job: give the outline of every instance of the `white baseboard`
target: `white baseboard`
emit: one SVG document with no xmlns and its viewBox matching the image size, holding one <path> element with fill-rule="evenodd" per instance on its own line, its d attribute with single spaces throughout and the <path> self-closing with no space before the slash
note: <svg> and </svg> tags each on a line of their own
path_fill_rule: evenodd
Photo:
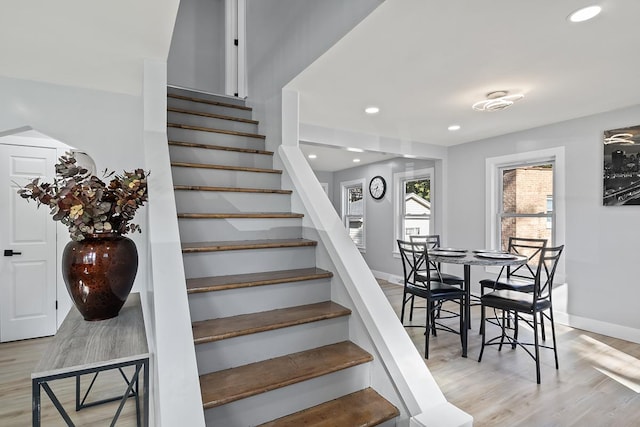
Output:
<svg viewBox="0 0 640 427">
<path fill-rule="evenodd" d="M 640 329 L 632 328 L 626 326 L 604 322 L 597 320 L 560 312 L 554 310 L 555 320 L 559 323 L 575 328 L 608 336 L 640 344 Z"/>
<path fill-rule="evenodd" d="M 385 280 L 391 283 L 392 284 L 403 285 L 404 279 L 402 276 L 399 276 L 383 272 L 372 270 L 371 270 L 375 278 Z"/>
</svg>

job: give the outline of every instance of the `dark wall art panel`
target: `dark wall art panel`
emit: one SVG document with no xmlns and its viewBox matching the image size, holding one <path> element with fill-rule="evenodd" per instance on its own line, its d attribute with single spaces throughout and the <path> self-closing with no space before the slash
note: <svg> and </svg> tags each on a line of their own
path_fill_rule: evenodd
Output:
<svg viewBox="0 0 640 427">
<path fill-rule="evenodd" d="M 631 205 L 640 205 L 640 125 L 631 127 L 604 131 L 603 145 L 604 153 L 604 165 L 603 174 L 604 178 L 603 195 L 603 205 L 608 206 Z"/>
</svg>

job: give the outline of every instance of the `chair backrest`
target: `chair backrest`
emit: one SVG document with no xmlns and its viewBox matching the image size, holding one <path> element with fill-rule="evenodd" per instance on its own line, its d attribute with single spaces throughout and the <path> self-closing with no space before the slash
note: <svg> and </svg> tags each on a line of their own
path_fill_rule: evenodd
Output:
<svg viewBox="0 0 640 427">
<path fill-rule="evenodd" d="M 441 247 L 440 246 L 440 235 L 415 235 L 409 236 L 411 243 L 421 243 L 425 245 L 427 250 Z M 438 278 L 438 280 L 442 281 L 440 270 L 440 263 L 430 261 L 428 262 L 429 268 L 429 275 L 435 274 Z"/>
<path fill-rule="evenodd" d="M 547 243 L 547 239 L 533 238 L 509 237 L 508 252 L 514 254 L 527 256 L 528 259 L 526 264 L 513 267 L 507 267 L 507 277 L 509 278 L 514 277 L 526 279 L 535 279 L 540 260 L 542 249 L 546 247 Z"/>
<path fill-rule="evenodd" d="M 436 248 L 440 246 L 440 235 L 412 235 L 408 237 L 412 243 L 422 243 L 426 245 L 427 249 L 431 249 Z"/>
<path fill-rule="evenodd" d="M 554 247 L 546 247 L 541 250 L 534 289 L 534 297 L 536 300 L 543 299 L 547 299 L 551 300 L 554 277 L 559 260 L 564 248 L 564 245 Z"/>
<path fill-rule="evenodd" d="M 426 271 L 427 283 L 430 281 L 430 269 L 424 268 L 428 261 L 427 249 L 424 243 L 406 241 L 399 239 L 397 241 L 402 262 L 404 275 L 404 286 L 408 285 L 425 287 L 426 285 L 423 280 L 417 280 L 418 271 L 423 276 Z"/>
</svg>

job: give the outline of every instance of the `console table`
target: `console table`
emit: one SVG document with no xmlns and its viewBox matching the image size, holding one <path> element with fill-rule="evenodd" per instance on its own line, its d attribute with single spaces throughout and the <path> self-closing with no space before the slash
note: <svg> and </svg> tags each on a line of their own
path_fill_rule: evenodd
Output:
<svg viewBox="0 0 640 427">
<path fill-rule="evenodd" d="M 85 321 L 76 309 L 72 308 L 32 374 L 32 411 L 33 427 L 40 426 L 41 420 L 41 390 L 44 390 L 68 426 L 75 426 L 48 383 L 58 379 L 76 377 L 76 411 L 87 407 L 118 400 L 120 404 L 110 426 L 114 426 L 128 398 L 135 397 L 137 421 L 138 426 L 148 426 L 149 400 L 148 394 L 149 376 L 149 355 L 139 294 L 133 292 L 128 298 L 118 317 L 101 321 Z M 122 394 L 112 398 L 86 404 L 84 403 L 96 378 L 100 372 L 119 368 L 127 387 Z M 80 398 L 80 381 L 82 375 L 93 374 L 93 378 L 82 402 Z M 133 376 L 129 379 L 121 369 L 128 366 L 136 367 Z M 141 394 L 139 387 L 141 373 L 143 378 Z"/>
</svg>

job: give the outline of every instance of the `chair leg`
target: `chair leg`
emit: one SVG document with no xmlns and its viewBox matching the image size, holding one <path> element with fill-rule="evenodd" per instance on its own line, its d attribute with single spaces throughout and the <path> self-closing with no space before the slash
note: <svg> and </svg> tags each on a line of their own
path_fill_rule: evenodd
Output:
<svg viewBox="0 0 640 427">
<path fill-rule="evenodd" d="M 559 365 L 558 358 L 556 341 L 555 328 L 554 323 L 553 308 L 551 307 L 549 308 L 550 312 L 550 316 L 549 317 L 551 326 L 553 345 L 554 354 L 555 358 L 555 363 L 556 369 L 559 369 Z"/>
<path fill-rule="evenodd" d="M 502 320 L 500 324 L 501 328 L 501 337 L 500 344 L 497 351 L 501 351 L 504 341 L 504 339 L 506 335 L 506 329 L 505 323 L 507 319 L 506 318 L 506 310 L 502 310 Z"/>
<path fill-rule="evenodd" d="M 400 315 L 401 324 L 404 324 L 404 318 L 405 308 L 407 301 L 406 296 L 406 292 L 407 291 L 403 292 L 403 302 L 401 310 L 401 317 Z"/>
<path fill-rule="evenodd" d="M 481 350 L 479 355 L 478 362 L 481 362 L 482 357 L 485 346 L 485 335 L 486 331 L 484 326 L 485 320 L 485 307 L 482 303 L 481 306 L 481 329 L 482 343 Z"/>
<path fill-rule="evenodd" d="M 540 365 L 539 348 L 538 325 L 538 318 L 537 313 L 533 312 L 533 322 L 534 330 L 533 332 L 534 336 L 535 358 L 536 368 L 536 372 L 537 384 L 540 384 Z"/>
<path fill-rule="evenodd" d="M 518 313 L 514 311 L 514 338 L 512 344 L 512 349 L 515 349 L 518 338 L 519 328 L 519 322 Z"/>
<path fill-rule="evenodd" d="M 431 317 L 431 332 L 434 337 L 438 336 L 437 335 L 436 325 L 435 321 L 436 317 L 436 306 L 438 306 L 434 303 L 431 303 L 429 311 L 429 313 Z"/>
<path fill-rule="evenodd" d="M 429 359 L 429 343 L 430 335 L 431 324 L 430 326 L 431 320 L 431 308 L 432 304 L 428 300 L 427 305 L 427 312 L 425 317 L 426 319 L 425 340 L 425 359 Z"/>
<path fill-rule="evenodd" d="M 546 340 L 545 327 L 543 314 L 544 313 L 540 312 L 540 325 L 542 340 L 544 341 Z"/>
<path fill-rule="evenodd" d="M 463 297 L 459 301 L 459 312 L 460 316 L 459 318 L 460 336 L 463 354 L 466 355 L 467 353 L 467 341 L 466 336 L 468 333 L 465 323 L 464 312 L 465 303 Z"/>
<path fill-rule="evenodd" d="M 412 321 L 414 308 L 415 295 L 411 295 L 411 303 L 409 317 L 409 321 Z"/>
</svg>

